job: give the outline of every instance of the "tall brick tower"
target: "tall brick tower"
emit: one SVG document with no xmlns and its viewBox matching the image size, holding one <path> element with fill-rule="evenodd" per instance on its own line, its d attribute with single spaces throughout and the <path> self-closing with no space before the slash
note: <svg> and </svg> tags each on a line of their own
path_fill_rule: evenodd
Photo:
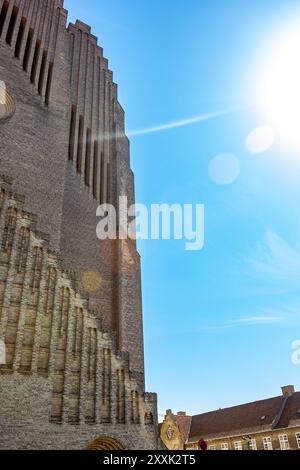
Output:
<svg viewBox="0 0 300 470">
<path fill-rule="evenodd" d="M 66 27 L 67 13 L 63 6 L 63 0 L 0 0 L 0 188 L 0 339 L 6 347 L 6 363 L 0 366 L 0 448 L 83 448 L 88 447 L 157 448 L 157 418 L 155 394 L 145 393 L 140 268 L 140 260 L 134 241 L 116 240 L 99 241 L 96 236 L 96 209 L 100 203 L 111 203 L 118 209 L 119 196 L 127 196 L 129 206 L 134 202 L 134 179 L 130 164 L 129 142 L 124 132 L 124 112 L 117 100 L 117 88 L 103 52 L 89 26 L 79 21 Z"/>
</svg>

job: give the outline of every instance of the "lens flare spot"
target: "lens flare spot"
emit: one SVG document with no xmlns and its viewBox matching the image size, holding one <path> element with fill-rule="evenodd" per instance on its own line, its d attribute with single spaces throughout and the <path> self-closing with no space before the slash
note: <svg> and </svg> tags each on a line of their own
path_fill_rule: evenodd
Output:
<svg viewBox="0 0 300 470">
<path fill-rule="evenodd" d="M 216 184 L 221 185 L 225 185 L 233 183 L 238 177 L 240 173 L 240 164 L 239 160 L 235 155 L 231 154 L 221 154 L 216 156 L 210 161 L 209 166 L 209 176 L 212 181 Z"/>
<path fill-rule="evenodd" d="M 263 153 L 270 149 L 273 145 L 275 140 L 275 134 L 274 129 L 270 126 L 260 126 L 255 129 L 247 136 L 246 143 L 246 147 L 249 152 L 253 154 L 258 154 Z"/>
<path fill-rule="evenodd" d="M 82 275 L 81 282 L 83 287 L 87 292 L 92 293 L 97 291 L 101 287 L 102 283 L 102 279 L 101 275 L 97 272 L 89 271 L 91 272 L 86 272 Z"/>
</svg>

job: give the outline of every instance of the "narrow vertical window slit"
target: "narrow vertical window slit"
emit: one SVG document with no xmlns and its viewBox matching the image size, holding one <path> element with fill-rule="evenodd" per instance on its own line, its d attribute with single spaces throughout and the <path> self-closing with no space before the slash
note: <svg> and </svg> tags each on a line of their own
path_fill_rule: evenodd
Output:
<svg viewBox="0 0 300 470">
<path fill-rule="evenodd" d="M 9 3 L 7 2 L 9 1 L 4 1 L 1 11 L 0 16 L 0 36 L 2 35 L 3 29 L 5 22 L 8 10 Z"/>
<path fill-rule="evenodd" d="M 13 9 L 9 24 L 6 37 L 6 43 L 9 45 L 11 45 L 14 32 L 19 9 L 18 7 L 13 7 Z"/>
<path fill-rule="evenodd" d="M 71 115 L 70 129 L 69 140 L 69 160 L 73 161 L 74 159 L 74 148 L 75 138 L 76 120 L 77 110 L 76 106 L 72 106 Z"/>
<path fill-rule="evenodd" d="M 31 73 L 30 79 L 33 84 L 35 83 L 36 75 L 37 71 L 37 67 L 40 54 L 41 42 L 39 39 L 36 42 L 36 43 L 33 60 L 32 64 Z"/>
<path fill-rule="evenodd" d="M 48 52 L 46 51 L 43 52 L 39 76 L 38 87 L 38 92 L 41 96 L 43 92 L 44 81 L 46 68 Z"/>
<path fill-rule="evenodd" d="M 46 86 L 45 101 L 46 105 L 48 106 L 50 102 L 50 97 L 52 81 L 53 73 L 53 62 L 49 63 L 48 73 Z"/>
<path fill-rule="evenodd" d="M 77 172 L 80 173 L 81 173 L 82 165 L 82 157 L 83 141 L 84 123 L 84 119 L 82 115 L 79 118 L 78 140 L 77 160 Z"/>
<path fill-rule="evenodd" d="M 93 196 L 97 199 L 98 199 L 97 188 L 97 184 L 98 166 L 98 142 L 97 139 L 94 143 L 94 149 L 93 168 Z"/>
<path fill-rule="evenodd" d="M 91 148 L 91 129 L 87 129 L 86 134 L 86 149 L 85 168 L 85 182 L 86 186 L 90 186 L 90 172 Z"/>
<path fill-rule="evenodd" d="M 17 39 L 15 47 L 15 57 L 19 59 L 20 57 L 21 49 L 24 36 L 24 34 L 26 26 L 26 19 L 23 17 L 22 17 L 19 28 Z"/>
<path fill-rule="evenodd" d="M 28 67 L 31 50 L 34 32 L 31 28 L 28 33 L 25 50 L 23 62 L 23 68 L 26 72 L 28 69 Z"/>
<path fill-rule="evenodd" d="M 104 176 L 105 171 L 104 152 L 101 152 L 101 172 L 100 179 L 101 177 L 100 188 L 100 204 L 103 204 L 105 201 L 105 197 L 104 193 L 105 189 L 105 174 Z"/>
</svg>

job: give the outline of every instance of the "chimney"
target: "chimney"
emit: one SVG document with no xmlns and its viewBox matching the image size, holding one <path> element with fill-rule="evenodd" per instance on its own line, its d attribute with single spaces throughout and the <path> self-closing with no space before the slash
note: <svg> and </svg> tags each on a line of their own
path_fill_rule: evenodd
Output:
<svg viewBox="0 0 300 470">
<path fill-rule="evenodd" d="M 177 416 L 186 416 L 186 412 L 182 411 L 178 411 L 180 412 L 177 412 Z"/>
<path fill-rule="evenodd" d="M 283 396 L 288 396 L 288 397 L 292 396 L 295 392 L 295 389 L 293 385 L 287 385 L 289 386 L 285 386 L 281 387 L 282 392 Z"/>
</svg>

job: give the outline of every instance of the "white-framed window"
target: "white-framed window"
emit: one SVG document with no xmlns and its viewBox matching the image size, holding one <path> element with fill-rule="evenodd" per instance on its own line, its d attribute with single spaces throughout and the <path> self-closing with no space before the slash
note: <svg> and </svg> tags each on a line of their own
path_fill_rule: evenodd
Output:
<svg viewBox="0 0 300 470">
<path fill-rule="evenodd" d="M 216 450 L 216 446 L 212 444 L 210 445 L 209 445 L 208 449 L 211 450 Z"/>
<path fill-rule="evenodd" d="M 295 434 L 296 439 L 299 450 L 300 448 L 300 432 L 299 432 Z"/>
<path fill-rule="evenodd" d="M 243 450 L 242 442 L 240 441 L 235 441 L 234 444 L 234 449 L 237 450 Z"/>
<path fill-rule="evenodd" d="M 264 450 L 271 450 L 273 449 L 272 445 L 272 441 L 271 437 L 264 437 L 263 440 L 263 446 Z"/>
<path fill-rule="evenodd" d="M 287 434 L 282 434 L 284 435 L 279 435 L 279 441 L 281 450 L 286 450 L 290 449 L 289 442 Z"/>
<path fill-rule="evenodd" d="M 248 441 L 249 449 L 250 450 L 257 450 L 257 448 L 256 439 L 251 439 Z"/>
<path fill-rule="evenodd" d="M 228 443 L 222 443 L 221 446 L 221 450 L 229 450 L 229 446 Z"/>
</svg>

